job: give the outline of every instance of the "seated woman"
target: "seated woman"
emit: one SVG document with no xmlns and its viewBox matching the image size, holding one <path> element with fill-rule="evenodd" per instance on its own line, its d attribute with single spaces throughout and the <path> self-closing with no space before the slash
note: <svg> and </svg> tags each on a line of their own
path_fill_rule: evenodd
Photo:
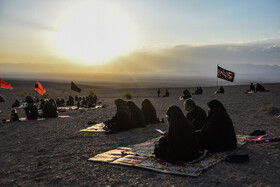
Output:
<svg viewBox="0 0 280 187">
<path fill-rule="evenodd" d="M 19 121 L 19 116 L 18 118 L 17 110 L 15 109 L 13 109 L 11 115 L 10 121 L 12 122 L 15 121 Z"/>
<path fill-rule="evenodd" d="M 184 94 L 182 97 L 184 100 L 190 98 L 192 98 L 192 96 L 187 88 L 183 91 L 183 95 Z"/>
<path fill-rule="evenodd" d="M 172 106 L 168 108 L 166 115 L 169 124 L 169 128 L 167 133 L 159 140 L 159 144 L 156 145 L 154 152 L 156 157 L 164 160 L 168 162 L 185 161 L 190 161 L 195 159 L 200 156 L 199 151 L 199 143 L 193 127 L 191 123 L 184 115 L 181 109 L 177 106 Z"/>
<path fill-rule="evenodd" d="M 255 87 L 253 83 L 251 83 L 249 89 L 250 87 L 249 91 L 255 91 Z"/>
<path fill-rule="evenodd" d="M 159 123 L 159 119 L 157 118 L 157 114 L 155 108 L 152 103 L 151 103 L 149 99 L 145 99 L 142 103 L 142 111 L 143 113 L 145 118 L 146 124 L 150 124 Z"/>
<path fill-rule="evenodd" d="M 74 106 L 74 98 L 71 96 L 70 95 L 66 104 L 68 106 Z"/>
<path fill-rule="evenodd" d="M 127 105 L 129 108 L 131 112 L 131 121 L 134 128 L 140 127 L 144 127 L 145 125 L 146 124 L 144 115 L 141 110 L 134 102 L 130 101 L 129 102 L 128 100 Z"/>
<path fill-rule="evenodd" d="M 43 108 L 43 117 L 47 118 L 45 117 L 53 118 L 58 117 L 58 114 L 56 106 L 53 101 L 49 100 L 51 101 L 46 101 Z"/>
<path fill-rule="evenodd" d="M 203 92 L 202 87 L 197 87 L 194 93 L 192 94 L 195 95 L 201 95 Z"/>
<path fill-rule="evenodd" d="M 266 90 L 261 84 L 257 83 L 256 87 L 256 91 L 260 91 L 267 92 L 270 90 Z"/>
<path fill-rule="evenodd" d="M 218 88 L 219 89 L 215 91 L 215 94 L 220 93 L 224 93 L 224 89 L 223 86 L 221 86 Z"/>
<path fill-rule="evenodd" d="M 201 148 L 209 150 L 215 152 L 226 151 L 230 151 L 235 149 L 237 145 L 237 141 L 232 121 L 222 103 L 217 100 L 213 100 L 208 103 L 209 109 L 208 108 L 209 111 L 207 121 L 200 132 L 199 133 L 199 139 L 201 147 Z"/>
<path fill-rule="evenodd" d="M 12 106 L 13 107 L 19 107 L 20 105 L 19 101 L 17 100 L 19 99 L 16 99 Z"/>
<path fill-rule="evenodd" d="M 117 108 L 117 112 L 113 118 L 105 122 L 104 123 L 108 129 L 112 132 L 129 130 L 129 129 L 133 128 L 132 124 L 131 123 L 131 112 L 127 105 L 127 104 L 124 100 L 120 99 L 118 99 L 114 101 Z"/>
<path fill-rule="evenodd" d="M 24 109 L 26 114 L 26 118 L 32 120 L 36 120 L 39 116 L 37 107 L 34 104 L 34 100 L 29 96 L 27 96 L 25 100 L 27 103 L 26 109 L 25 107 Z"/>
</svg>

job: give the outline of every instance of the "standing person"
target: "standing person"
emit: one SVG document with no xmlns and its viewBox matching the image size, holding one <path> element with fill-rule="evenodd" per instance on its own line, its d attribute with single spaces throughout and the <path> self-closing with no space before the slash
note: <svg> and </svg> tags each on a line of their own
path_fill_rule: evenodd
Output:
<svg viewBox="0 0 280 187">
<path fill-rule="evenodd" d="M 160 97 L 161 90 L 160 92 L 160 90 L 159 87 L 157 91 L 158 97 Z"/>
<path fill-rule="evenodd" d="M 196 130 L 200 130 L 203 126 L 205 123 L 207 118 L 206 113 L 201 107 L 197 106 L 193 100 L 191 99 L 186 99 L 184 103 L 184 107 L 187 112 L 186 116 L 188 120 L 190 120 L 195 129 Z"/>
<path fill-rule="evenodd" d="M 172 106 L 167 109 L 166 115 L 169 126 L 168 131 L 159 141 L 159 144 L 156 145 L 154 151 L 156 157 L 164 160 L 168 162 L 185 161 L 190 161 L 195 159 L 199 157 L 199 143 L 193 127 L 188 119 L 184 115 L 181 109 L 177 106 Z"/>
<path fill-rule="evenodd" d="M 209 109 L 208 118 L 206 123 L 203 127 L 199 135 L 200 137 L 200 144 L 203 149 L 207 149 L 214 152 L 226 151 L 230 151 L 235 149 L 237 146 L 237 141 L 232 121 L 223 105 L 220 101 L 216 100 L 213 100 L 208 103 Z"/>
</svg>

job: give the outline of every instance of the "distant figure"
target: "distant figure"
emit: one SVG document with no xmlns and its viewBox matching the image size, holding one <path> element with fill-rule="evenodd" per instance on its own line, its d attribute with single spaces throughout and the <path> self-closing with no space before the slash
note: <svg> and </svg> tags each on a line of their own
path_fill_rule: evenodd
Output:
<svg viewBox="0 0 280 187">
<path fill-rule="evenodd" d="M 160 90 L 159 87 L 157 91 L 158 97 L 160 97 L 161 90 L 160 92 Z"/>
<path fill-rule="evenodd" d="M 192 97 L 188 89 L 186 88 L 183 92 L 183 96 L 181 96 L 182 100 L 184 100 Z"/>
<path fill-rule="evenodd" d="M 186 101 L 185 99 L 184 106 L 185 110 L 189 113 L 186 114 L 187 119 L 191 121 L 192 125 L 193 125 L 195 130 L 200 130 L 206 122 L 207 118 L 206 112 L 200 107 L 196 105 L 194 101 L 191 99 L 187 99 Z"/>
<path fill-rule="evenodd" d="M 256 87 L 256 91 L 262 91 L 266 92 L 270 90 L 266 90 L 261 84 L 257 83 Z"/>
<path fill-rule="evenodd" d="M 5 100 L 3 96 L 1 94 L 0 96 L 0 102 L 5 102 Z"/>
<path fill-rule="evenodd" d="M 162 96 L 165 97 L 169 97 L 169 95 L 170 95 L 168 90 L 166 90 L 165 95 Z"/>
<path fill-rule="evenodd" d="M 31 96 L 26 96 L 25 101 L 27 104 L 26 108 L 24 108 L 26 114 L 26 118 L 32 120 L 36 120 L 39 116 L 37 107 L 34 105 L 34 101 Z"/>
<path fill-rule="evenodd" d="M 18 102 L 17 98 L 12 106 L 13 107 L 19 107 L 20 105 L 19 100 Z"/>
<path fill-rule="evenodd" d="M 77 108 L 80 108 L 80 101 L 78 101 L 77 104 Z"/>
<path fill-rule="evenodd" d="M 94 95 L 92 99 L 92 100 L 94 104 L 95 106 L 97 102 L 97 98 L 98 99 L 96 95 Z"/>
<path fill-rule="evenodd" d="M 69 96 L 69 98 L 66 104 L 68 106 L 73 106 L 74 104 L 74 98 L 71 96 Z"/>
<path fill-rule="evenodd" d="M 144 127 L 145 125 L 146 124 L 144 115 L 141 110 L 134 102 L 130 101 L 129 102 L 128 100 L 127 105 L 129 108 L 131 112 L 131 118 L 132 124 L 134 128 L 140 127 Z"/>
<path fill-rule="evenodd" d="M 234 150 L 237 146 L 237 141 L 235 132 L 232 121 L 222 103 L 217 100 L 213 100 L 208 103 L 209 109 L 208 117 L 206 123 L 203 127 L 199 134 L 200 144 L 202 149 L 206 149 L 215 152 L 226 151 L 230 151 Z"/>
<path fill-rule="evenodd" d="M 56 103 L 57 107 L 62 107 L 62 106 L 61 102 L 59 98 L 57 98 Z"/>
<path fill-rule="evenodd" d="M 82 100 L 81 106 L 85 108 L 87 106 L 87 102 L 85 97 L 83 97 Z"/>
<path fill-rule="evenodd" d="M 43 117 L 46 118 L 53 118 L 58 117 L 58 115 L 56 107 L 54 103 L 55 102 L 53 102 L 49 100 L 50 101 L 46 101 L 43 108 L 42 107 L 43 111 Z"/>
<path fill-rule="evenodd" d="M 160 139 L 158 144 L 156 144 L 154 151 L 156 158 L 160 158 L 168 162 L 186 161 L 190 161 L 195 159 L 199 157 L 199 143 L 193 127 L 188 119 L 184 115 L 181 109 L 177 106 L 172 106 L 167 109 L 166 115 L 169 125 L 168 132 Z"/>
<path fill-rule="evenodd" d="M 26 96 L 25 98 L 25 102 L 29 104 L 30 103 L 34 104 L 35 102 L 31 96 Z"/>
<path fill-rule="evenodd" d="M 65 101 L 62 97 L 61 102 L 61 106 L 64 106 L 65 102 Z"/>
<path fill-rule="evenodd" d="M 215 94 L 222 93 L 224 93 L 224 89 L 223 86 L 221 86 L 218 88 L 219 89 L 215 91 Z"/>
<path fill-rule="evenodd" d="M 78 101 L 79 99 L 77 95 L 75 97 L 75 101 Z"/>
<path fill-rule="evenodd" d="M 255 87 L 253 83 L 250 84 L 250 89 L 248 90 L 252 91 L 255 91 Z"/>
<path fill-rule="evenodd" d="M 193 94 L 194 95 L 201 95 L 203 92 L 202 88 L 199 86 L 199 88 L 198 86 Z"/>
<path fill-rule="evenodd" d="M 45 104 L 45 100 L 43 99 L 41 99 L 40 102 L 39 109 L 43 109 Z"/>
<path fill-rule="evenodd" d="M 145 118 L 146 124 L 150 124 L 159 123 L 159 119 L 157 118 L 157 114 L 155 108 L 152 103 L 151 103 L 149 99 L 145 99 L 142 103 L 142 111 L 143 113 Z"/>
<path fill-rule="evenodd" d="M 131 112 L 127 105 L 126 101 L 125 101 L 121 99 L 118 99 L 114 101 L 117 108 L 117 111 L 114 117 L 111 119 L 105 122 L 104 123 L 108 129 L 112 132 L 123 131 L 129 130 L 129 129 L 133 128 L 131 122 Z"/>
<path fill-rule="evenodd" d="M 19 121 L 19 116 L 18 118 L 17 110 L 15 109 L 13 109 L 11 113 L 10 122 L 17 121 Z"/>
</svg>

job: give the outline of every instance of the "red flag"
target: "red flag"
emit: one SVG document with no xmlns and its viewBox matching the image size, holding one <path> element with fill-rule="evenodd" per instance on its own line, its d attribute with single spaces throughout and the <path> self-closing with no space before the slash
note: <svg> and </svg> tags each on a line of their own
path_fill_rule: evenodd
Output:
<svg viewBox="0 0 280 187">
<path fill-rule="evenodd" d="M 36 81 L 35 88 L 35 89 L 39 94 L 43 95 L 45 92 L 46 91 L 38 81 Z"/>
<path fill-rule="evenodd" d="M 12 86 L 2 79 L 1 78 L 1 82 L 0 87 L 8 89 L 13 89 Z"/>
</svg>

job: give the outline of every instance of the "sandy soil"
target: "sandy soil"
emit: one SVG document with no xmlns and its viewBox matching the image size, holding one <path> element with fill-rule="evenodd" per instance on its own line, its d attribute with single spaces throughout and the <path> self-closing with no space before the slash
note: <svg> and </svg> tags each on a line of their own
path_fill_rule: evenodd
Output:
<svg viewBox="0 0 280 187">
<path fill-rule="evenodd" d="M 164 118 L 167 108 L 171 105 L 179 105 L 183 110 L 183 101 L 177 100 L 185 88 L 169 88 L 170 98 L 156 97 L 157 88 L 147 88 L 111 89 L 84 85 L 80 87 L 85 90 L 81 95 L 88 95 L 88 89 L 94 89 L 101 102 L 109 106 L 95 110 L 71 110 L 59 114 L 68 115 L 72 117 L 63 119 L 60 118 L 34 122 L 20 122 L 0 124 L 0 186 L 159 186 L 276 186 L 280 185 L 280 142 L 256 144 L 248 144 L 238 150 L 236 154 L 247 154 L 251 157 L 249 162 L 241 164 L 234 164 L 222 162 L 203 172 L 201 176 L 195 178 L 164 174 L 137 168 L 88 161 L 88 158 L 117 147 L 140 143 L 158 136 L 155 128 L 167 129 L 167 124 L 158 124 L 150 128 L 146 128 L 144 134 L 132 134 L 128 132 L 123 132 L 111 135 L 100 133 L 78 132 L 82 129 L 88 127 L 87 121 L 103 122 L 115 114 L 114 100 L 122 97 L 124 93 L 129 92 L 134 96 L 133 100 L 139 107 L 144 98 L 149 98 L 155 106 L 160 118 Z M 192 97 L 198 105 L 207 110 L 207 102 L 213 99 L 218 99 L 224 104 L 234 123 L 236 134 L 248 134 L 257 129 L 263 130 L 276 136 L 280 136 L 280 121 L 277 117 L 280 113 L 280 84 L 264 84 L 265 88 L 271 91 L 267 93 L 251 94 L 243 94 L 249 86 L 225 86 L 225 94 L 214 95 L 215 87 L 204 87 L 204 94 Z M 12 91 L 1 89 L 0 93 L 8 100 L 0 105 L 0 119 L 6 119 L 10 117 L 11 106 L 19 92 L 33 93 L 34 81 L 10 81 L 14 87 Z M 42 82 L 43 86 L 47 89 L 51 97 L 67 95 L 66 91 L 70 92 L 70 84 Z M 19 117 L 25 117 L 23 109 L 18 109 Z M 194 88 L 189 88 L 190 92 L 194 92 Z M 264 107 L 269 107 L 263 112 Z"/>
</svg>

